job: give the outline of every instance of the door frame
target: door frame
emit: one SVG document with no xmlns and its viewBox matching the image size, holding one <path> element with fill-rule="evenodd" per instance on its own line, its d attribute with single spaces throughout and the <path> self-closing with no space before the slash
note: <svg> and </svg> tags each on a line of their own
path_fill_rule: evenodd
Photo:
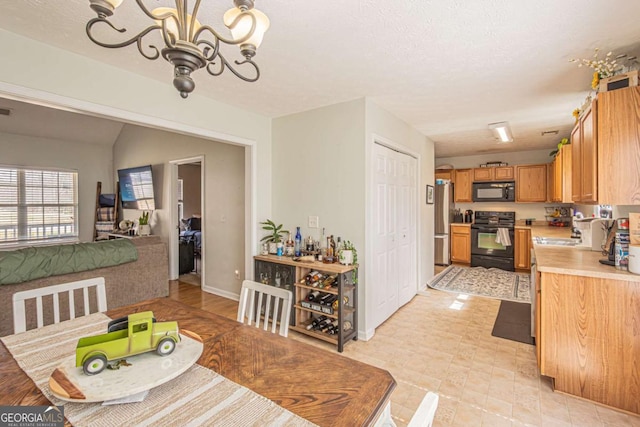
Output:
<svg viewBox="0 0 640 427">
<path fill-rule="evenodd" d="M 415 280 L 416 294 L 418 293 L 421 274 L 421 249 L 420 240 L 422 223 L 420 214 L 421 198 L 420 184 L 421 178 L 421 154 L 407 147 L 375 133 L 372 133 L 366 145 L 365 155 L 366 159 L 365 164 L 365 236 L 372 236 L 374 232 L 373 215 L 375 207 L 373 204 L 375 200 L 373 194 L 374 168 L 374 154 L 373 145 L 377 144 L 398 152 L 414 157 L 417 161 L 416 176 L 416 239 Z M 367 341 L 375 335 L 375 328 L 371 327 L 374 301 L 370 292 L 371 288 L 366 288 L 365 297 L 360 300 L 365 302 L 365 322 L 359 322 L 366 325 L 367 329 L 359 332 L 359 338 Z M 373 239 L 365 237 L 365 260 L 372 260 L 374 253 Z M 364 269 L 364 278 L 373 276 L 373 268 L 370 262 L 365 262 Z"/>
<path fill-rule="evenodd" d="M 176 208 L 178 204 L 177 190 L 178 182 L 178 165 L 200 162 L 200 179 L 201 183 L 200 200 L 200 210 L 201 218 L 206 218 L 205 214 L 206 206 L 205 201 L 206 197 L 205 184 L 205 155 L 200 155 L 192 157 L 173 160 L 169 161 L 170 169 L 170 206 L 173 206 L 170 215 L 170 222 L 179 229 L 179 222 L 178 213 Z M 178 233 L 174 232 L 169 235 L 169 271 L 170 279 L 175 281 L 179 276 L 179 250 Z M 206 257 L 204 255 L 206 252 L 206 221 L 201 221 L 201 252 L 200 256 L 201 268 L 201 288 L 205 286 Z"/>
</svg>

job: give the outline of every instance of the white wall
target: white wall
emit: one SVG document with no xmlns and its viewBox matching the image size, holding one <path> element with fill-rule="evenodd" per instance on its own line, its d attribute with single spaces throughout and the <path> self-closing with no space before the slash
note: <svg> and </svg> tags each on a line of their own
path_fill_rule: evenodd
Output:
<svg viewBox="0 0 640 427">
<path fill-rule="evenodd" d="M 98 181 L 102 181 L 102 193 L 114 193 L 112 146 L 108 145 L 89 144 L 17 135 L 5 133 L 0 133 L 0 163 L 7 165 L 29 166 L 46 168 L 50 167 L 76 170 L 78 173 L 79 239 L 86 242 L 93 240 L 93 232 L 95 212 L 96 185 Z"/>
<path fill-rule="evenodd" d="M 152 165 L 157 209 L 153 213 L 151 220 L 152 234 L 160 235 L 167 244 L 171 233 L 178 233 L 177 224 L 170 224 L 170 210 L 175 208 L 169 204 L 171 184 L 168 161 L 204 155 L 205 181 L 205 201 L 203 223 L 205 256 L 205 281 L 202 286 L 225 296 L 239 296 L 243 273 L 238 280 L 235 276 L 235 270 L 244 271 L 245 230 L 244 155 L 244 147 L 237 146 L 131 125 L 125 125 L 114 146 L 114 170 L 148 164 Z M 138 219 L 140 212 L 127 210 L 126 215 L 133 219 Z"/>
<path fill-rule="evenodd" d="M 0 29 L 0 50 L 3 62 L 0 68 L 0 93 L 28 100 L 33 99 L 51 105 L 68 107 L 136 124 L 152 124 L 162 129 L 178 129 L 180 133 L 243 144 L 255 144 L 255 158 L 259 160 L 251 181 L 255 186 L 255 216 L 262 219 L 271 216 L 271 120 L 263 116 L 212 100 L 197 90 L 184 101 L 171 85 L 170 70 L 163 82 L 154 80 L 48 45 Z M 256 223 L 252 234 L 257 234 L 260 226 Z"/>
</svg>

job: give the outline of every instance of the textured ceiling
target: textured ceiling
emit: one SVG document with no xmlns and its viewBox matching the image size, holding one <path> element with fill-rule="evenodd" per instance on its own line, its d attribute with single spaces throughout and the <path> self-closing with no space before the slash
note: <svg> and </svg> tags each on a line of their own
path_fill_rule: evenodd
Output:
<svg viewBox="0 0 640 427">
<path fill-rule="evenodd" d="M 255 83 L 244 83 L 229 73 L 213 78 L 201 70 L 194 74 L 197 93 L 272 117 L 277 117 L 366 96 L 434 140 L 438 157 L 480 153 L 533 150 L 552 147 L 563 137 L 568 135 L 573 123 L 571 112 L 583 103 L 591 82 L 591 71 L 569 63 L 569 58 L 589 58 L 596 47 L 618 53 L 636 53 L 640 45 L 640 2 L 625 0 L 541 0 L 533 2 L 506 0 L 448 0 L 332 0 L 310 1 L 256 0 L 256 6 L 270 17 L 271 26 L 255 59 L 261 69 L 261 79 Z M 123 49 L 105 49 L 91 43 L 84 33 L 86 21 L 94 16 L 86 0 L 47 1 L 39 0 L 3 1 L 0 17 L 1 28 L 166 82 L 170 91 L 172 70 L 164 60 L 148 61 L 141 57 L 133 46 Z M 115 24 L 126 28 L 132 34 L 149 25 L 133 0 L 125 0 L 112 19 Z M 231 0 L 203 0 L 199 21 L 222 30 L 221 16 L 232 4 Z M 499 121 L 510 121 L 515 140 L 513 144 L 497 144 L 486 124 Z M 170 0 L 144 0 L 147 5 L 172 5 Z M 235 47 L 226 46 L 227 57 L 236 58 Z M 559 130 L 559 135 L 541 136 L 545 130 Z M 103 36 L 110 41 L 123 40 L 112 34 Z"/>
</svg>

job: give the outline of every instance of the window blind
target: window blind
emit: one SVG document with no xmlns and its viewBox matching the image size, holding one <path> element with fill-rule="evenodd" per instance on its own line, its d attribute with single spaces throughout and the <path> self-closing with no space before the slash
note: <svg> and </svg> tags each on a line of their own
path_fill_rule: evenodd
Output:
<svg viewBox="0 0 640 427">
<path fill-rule="evenodd" d="M 21 243 L 33 243 L 55 239 L 78 238 L 78 228 L 77 213 L 78 209 L 77 194 L 77 172 L 14 167 L 8 166 L 0 166 L 0 246 L 14 245 Z"/>
</svg>

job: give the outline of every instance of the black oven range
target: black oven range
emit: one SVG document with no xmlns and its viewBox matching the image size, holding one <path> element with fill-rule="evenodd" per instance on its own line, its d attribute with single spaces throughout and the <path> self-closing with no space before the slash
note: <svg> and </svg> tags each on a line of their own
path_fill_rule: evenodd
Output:
<svg viewBox="0 0 640 427">
<path fill-rule="evenodd" d="M 497 268 L 508 271 L 515 271 L 514 264 L 514 234 L 515 212 L 476 211 L 474 223 L 471 227 L 471 267 L 481 266 L 487 268 Z"/>
</svg>

